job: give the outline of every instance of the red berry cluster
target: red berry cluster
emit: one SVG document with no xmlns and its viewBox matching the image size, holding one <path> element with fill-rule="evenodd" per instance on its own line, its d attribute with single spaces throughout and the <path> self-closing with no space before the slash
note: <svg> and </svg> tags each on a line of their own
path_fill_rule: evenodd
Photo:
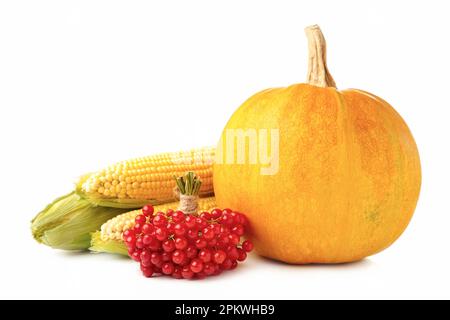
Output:
<svg viewBox="0 0 450 320">
<path fill-rule="evenodd" d="M 147 205 L 142 208 L 142 213 L 135 218 L 135 225 L 133 229 L 129 229 L 123 232 L 123 240 L 127 246 L 130 257 L 140 263 L 141 270 L 146 277 L 150 277 L 155 274 L 165 274 L 177 279 L 200 279 L 213 275 L 217 275 L 226 270 L 231 270 L 237 267 L 238 262 L 244 261 L 248 254 L 253 248 L 253 244 L 248 240 L 241 242 L 241 238 L 244 234 L 247 223 L 247 219 L 243 214 L 235 212 L 229 209 L 214 209 L 210 212 L 203 212 L 198 215 L 187 215 L 180 211 L 169 210 L 165 213 L 161 212 L 155 214 L 152 205 Z"/>
</svg>

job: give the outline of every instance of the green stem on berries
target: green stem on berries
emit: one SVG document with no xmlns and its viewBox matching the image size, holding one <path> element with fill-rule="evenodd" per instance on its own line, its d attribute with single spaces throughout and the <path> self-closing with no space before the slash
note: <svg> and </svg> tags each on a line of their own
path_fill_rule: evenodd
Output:
<svg viewBox="0 0 450 320">
<path fill-rule="evenodd" d="M 174 176 L 177 186 L 180 192 L 180 195 L 191 195 L 193 196 L 198 195 L 199 191 L 200 191 L 201 181 L 198 176 L 195 175 L 194 172 L 188 172 L 183 176 L 178 177 Z"/>
<path fill-rule="evenodd" d="M 199 178 L 192 172 L 188 172 L 183 176 L 175 177 L 177 187 L 180 193 L 179 197 L 180 201 L 178 209 L 182 211 L 187 214 L 196 214 L 198 207 L 198 195 L 201 186 L 201 182 Z"/>
</svg>

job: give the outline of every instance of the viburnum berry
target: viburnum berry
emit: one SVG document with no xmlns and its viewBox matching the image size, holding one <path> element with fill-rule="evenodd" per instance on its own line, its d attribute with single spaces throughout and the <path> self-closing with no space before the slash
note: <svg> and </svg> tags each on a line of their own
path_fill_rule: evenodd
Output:
<svg viewBox="0 0 450 320">
<path fill-rule="evenodd" d="M 197 248 L 193 245 L 189 245 L 185 250 L 187 257 L 188 258 L 190 259 L 196 257 L 198 252 Z"/>
<path fill-rule="evenodd" d="M 171 216 L 173 222 L 175 223 L 179 223 L 184 221 L 185 220 L 185 216 L 183 212 L 178 210 L 179 211 L 175 211 Z"/>
<path fill-rule="evenodd" d="M 244 261 L 247 257 L 247 253 L 242 249 L 241 248 L 237 249 L 238 251 L 238 256 L 237 260 L 240 261 Z"/>
<path fill-rule="evenodd" d="M 146 224 L 143 224 L 141 230 L 143 234 L 147 234 L 148 235 L 153 234 L 155 229 L 153 225 L 148 223 L 144 223 Z"/>
<path fill-rule="evenodd" d="M 167 240 L 163 242 L 162 243 L 162 247 L 165 252 L 171 252 L 175 250 L 175 242 L 172 240 Z"/>
<path fill-rule="evenodd" d="M 211 259 L 211 251 L 208 249 L 203 249 L 199 251 L 198 256 L 199 259 L 206 263 L 210 261 Z"/>
<path fill-rule="evenodd" d="M 137 224 L 141 224 L 142 226 L 145 222 L 146 224 L 146 216 L 142 214 L 138 215 L 135 218 L 135 223 Z"/>
<path fill-rule="evenodd" d="M 190 266 L 191 269 L 194 273 L 198 273 L 202 271 L 203 269 L 203 263 L 201 259 L 196 258 L 191 261 Z"/>
<path fill-rule="evenodd" d="M 167 252 L 162 252 L 161 255 L 163 262 L 167 262 L 171 261 L 172 257 L 172 254 Z"/>
<path fill-rule="evenodd" d="M 142 238 L 142 242 L 144 246 L 147 246 L 152 242 L 153 238 L 153 237 L 147 234 L 144 234 Z"/>
<path fill-rule="evenodd" d="M 174 270 L 172 274 L 172 277 L 176 279 L 181 279 L 183 278 L 182 273 L 182 268 L 180 266 L 176 266 L 175 265 Z"/>
<path fill-rule="evenodd" d="M 162 273 L 168 275 L 172 274 L 174 271 L 174 266 L 172 262 L 166 262 L 162 264 L 161 269 Z"/>
<path fill-rule="evenodd" d="M 151 217 L 153 215 L 154 211 L 154 207 L 151 205 L 144 205 L 143 209 L 142 207 L 142 212 L 145 217 Z"/>
<path fill-rule="evenodd" d="M 247 252 L 251 252 L 253 249 L 253 243 L 251 241 L 247 240 L 245 240 L 242 244 L 242 248 Z"/>
<path fill-rule="evenodd" d="M 142 232 L 142 226 L 144 226 L 140 223 L 135 223 L 134 228 L 133 228 L 135 233 L 138 234 Z"/>
<path fill-rule="evenodd" d="M 156 274 L 165 274 L 177 279 L 202 279 L 209 276 L 217 275 L 226 270 L 231 270 L 237 267 L 239 262 L 246 260 L 247 254 L 253 250 L 253 243 L 249 240 L 242 241 L 241 238 L 244 234 L 248 224 L 247 220 L 243 214 L 229 209 L 215 209 L 202 212 L 198 215 L 184 213 L 180 210 L 154 213 L 154 209 L 152 205 L 147 205 L 142 208 L 142 214 L 138 214 L 135 218 L 135 223 L 133 227 L 123 232 L 122 238 L 128 250 L 129 256 L 140 264 L 141 270 L 144 276 L 150 277 Z"/>
<path fill-rule="evenodd" d="M 210 214 L 212 219 L 218 219 L 222 214 L 222 210 L 221 210 L 217 208 L 216 208 L 212 210 Z"/>
<path fill-rule="evenodd" d="M 194 276 L 194 272 L 191 271 L 193 270 L 191 270 L 189 265 L 187 265 L 183 267 L 181 271 L 182 277 L 185 279 L 192 279 Z"/>
<path fill-rule="evenodd" d="M 176 249 L 183 250 L 187 248 L 188 244 L 188 242 L 186 238 L 182 237 L 177 237 L 176 239 L 175 237 L 174 245 Z"/>
<path fill-rule="evenodd" d="M 213 259 L 216 264 L 222 264 L 225 260 L 227 256 L 224 250 L 219 250 L 215 252 L 213 256 Z"/>
<path fill-rule="evenodd" d="M 153 267 L 141 267 L 141 270 L 144 276 L 146 277 L 150 277 L 152 276 L 154 272 L 152 268 Z"/>
<path fill-rule="evenodd" d="M 167 218 L 162 214 L 164 213 L 157 213 L 157 214 L 153 219 L 153 225 L 156 227 L 162 227 L 166 225 L 167 223 Z"/>
<path fill-rule="evenodd" d="M 184 221 L 187 228 L 189 229 L 194 228 L 196 224 L 196 220 L 195 216 L 191 215 L 189 215 L 185 217 L 185 221 Z"/>
<path fill-rule="evenodd" d="M 201 238 L 202 239 L 198 239 L 195 241 L 195 245 L 198 249 L 202 249 L 206 247 L 207 245 L 207 241 L 205 239 Z"/>
<path fill-rule="evenodd" d="M 172 254 L 172 261 L 176 264 L 180 264 L 184 261 L 186 257 L 186 253 L 184 251 L 180 250 L 175 250 Z"/>
</svg>

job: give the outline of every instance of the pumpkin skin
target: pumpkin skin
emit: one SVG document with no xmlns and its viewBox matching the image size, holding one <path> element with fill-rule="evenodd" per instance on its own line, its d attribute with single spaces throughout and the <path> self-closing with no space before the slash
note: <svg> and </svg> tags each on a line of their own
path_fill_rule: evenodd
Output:
<svg viewBox="0 0 450 320">
<path fill-rule="evenodd" d="M 419 155 L 415 142 L 405 122 L 388 103 L 369 93 L 358 90 L 339 91 L 332 87 L 322 87 L 306 84 L 296 84 L 288 87 L 265 90 L 249 98 L 232 116 L 225 128 L 218 148 L 223 148 L 227 129 L 279 129 L 279 171 L 273 175 L 261 175 L 261 165 L 216 163 L 214 167 L 214 188 L 218 207 L 228 207 L 246 214 L 250 222 L 249 238 L 254 242 L 256 250 L 260 255 L 293 264 L 324 263 L 339 263 L 356 261 L 385 249 L 395 241 L 406 228 L 413 214 L 418 198 L 421 182 L 421 173 Z"/>
</svg>

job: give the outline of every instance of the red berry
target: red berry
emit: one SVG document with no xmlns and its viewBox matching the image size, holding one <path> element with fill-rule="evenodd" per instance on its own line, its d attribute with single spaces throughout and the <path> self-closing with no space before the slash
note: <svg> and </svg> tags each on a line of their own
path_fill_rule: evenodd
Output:
<svg viewBox="0 0 450 320">
<path fill-rule="evenodd" d="M 198 232 L 200 232 L 196 229 L 189 229 L 187 232 L 187 236 L 189 239 L 193 239 L 194 240 L 198 238 Z"/>
<path fill-rule="evenodd" d="M 135 236 L 135 234 L 133 230 L 129 229 L 125 230 L 122 234 L 122 237 L 125 242 L 126 238 L 130 237 L 131 236 Z"/>
<path fill-rule="evenodd" d="M 220 246 L 224 247 L 228 245 L 229 241 L 228 234 L 224 234 L 226 233 L 222 234 L 219 234 L 217 238 Z"/>
<path fill-rule="evenodd" d="M 173 273 L 174 271 L 174 267 L 173 263 L 169 262 L 166 262 L 162 264 L 161 269 L 162 273 L 168 275 Z"/>
<path fill-rule="evenodd" d="M 167 209 L 166 214 L 166 216 L 171 217 L 174 212 L 174 210 L 172 209 Z"/>
<path fill-rule="evenodd" d="M 198 256 L 199 259 L 206 263 L 211 261 L 211 251 L 208 249 L 203 249 L 199 251 Z"/>
<path fill-rule="evenodd" d="M 219 266 L 221 266 L 221 269 L 225 270 L 229 270 L 230 269 L 232 265 L 232 261 L 228 258 L 226 259 L 225 259 L 223 263 Z"/>
<path fill-rule="evenodd" d="M 190 262 L 190 258 L 187 257 L 187 253 L 185 257 L 179 264 L 180 266 L 184 266 L 189 264 Z M 195 255 L 194 256 L 195 258 Z"/>
<path fill-rule="evenodd" d="M 171 252 L 175 250 L 175 244 L 173 240 L 166 240 L 162 243 L 162 247 L 165 252 Z"/>
<path fill-rule="evenodd" d="M 199 249 L 205 248 L 207 245 L 207 241 L 204 239 L 200 238 L 195 241 L 195 246 Z"/>
<path fill-rule="evenodd" d="M 159 266 L 154 266 L 152 267 L 153 269 L 154 274 L 161 274 L 161 270 L 160 266 L 158 267 Z"/>
<path fill-rule="evenodd" d="M 222 214 L 227 213 L 228 214 L 232 212 L 232 210 L 230 208 L 226 208 L 222 210 Z"/>
<path fill-rule="evenodd" d="M 217 240 L 218 239 L 214 238 L 208 242 L 208 246 L 211 247 L 215 247 L 217 244 Z"/>
<path fill-rule="evenodd" d="M 134 228 L 133 228 L 136 234 L 140 234 L 142 231 L 142 224 L 140 223 L 135 223 Z"/>
<path fill-rule="evenodd" d="M 135 235 L 134 237 L 134 233 L 132 234 L 131 234 L 125 237 L 124 240 L 125 243 L 129 244 L 133 243 L 134 244 L 136 240 Z"/>
<path fill-rule="evenodd" d="M 242 248 L 247 252 L 251 252 L 252 251 L 254 247 L 253 243 L 249 240 L 245 240 L 242 244 Z"/>
<path fill-rule="evenodd" d="M 155 266 L 159 266 L 163 263 L 161 255 L 159 253 L 153 252 L 152 254 L 151 252 L 150 260 Z"/>
<path fill-rule="evenodd" d="M 140 257 L 141 251 L 139 250 L 137 250 L 133 252 L 131 256 L 132 259 L 138 262 L 140 262 Z"/>
<path fill-rule="evenodd" d="M 151 265 L 151 252 L 150 252 L 147 250 L 143 250 L 140 254 L 140 260 L 141 264 L 147 267 Z"/>
<path fill-rule="evenodd" d="M 222 264 L 225 260 L 227 256 L 224 250 L 219 250 L 215 252 L 213 256 L 213 259 L 216 264 Z"/>
<path fill-rule="evenodd" d="M 174 231 L 175 235 L 180 236 L 181 236 L 185 235 L 186 231 L 186 229 L 182 223 L 177 223 L 174 227 Z"/>
<path fill-rule="evenodd" d="M 210 213 L 205 211 L 206 212 L 202 212 L 200 215 L 200 218 L 207 220 L 210 220 L 211 219 L 211 215 Z"/>
<path fill-rule="evenodd" d="M 209 228 L 204 228 L 202 231 L 202 237 L 206 240 L 210 240 L 214 238 L 214 231 Z"/>
<path fill-rule="evenodd" d="M 153 219 L 153 225 L 157 227 L 162 227 L 166 225 L 167 223 L 167 219 L 162 213 L 158 213 Z"/>
<path fill-rule="evenodd" d="M 187 215 L 185 219 L 185 223 L 186 227 L 190 229 L 195 227 L 196 223 L 196 218 L 194 216 L 190 215 Z"/>
<path fill-rule="evenodd" d="M 231 213 L 225 212 L 222 214 L 221 221 L 222 223 L 226 225 L 232 225 L 234 222 L 234 220 L 232 216 L 231 217 Z"/>
<path fill-rule="evenodd" d="M 241 249 L 238 249 L 238 256 L 237 260 L 240 261 L 244 261 L 247 257 L 247 252 L 246 254 L 245 250 Z"/>
<path fill-rule="evenodd" d="M 206 220 L 203 219 L 199 217 L 197 217 L 196 220 L 196 226 L 198 229 L 202 229 L 206 227 L 207 225 L 207 224 Z"/>
<path fill-rule="evenodd" d="M 204 264 L 203 272 L 208 276 L 214 274 L 215 271 L 215 267 L 213 263 L 209 262 Z"/>
<path fill-rule="evenodd" d="M 220 224 L 213 224 L 210 226 L 216 236 L 220 234 L 221 233 L 221 229 Z"/>
<path fill-rule="evenodd" d="M 176 264 L 180 264 L 184 261 L 186 257 L 186 253 L 184 251 L 180 250 L 175 250 L 172 255 L 172 261 Z"/>
<path fill-rule="evenodd" d="M 232 233 L 228 235 L 229 241 L 230 244 L 234 246 L 238 244 L 240 241 L 240 237 L 236 234 Z"/>
<path fill-rule="evenodd" d="M 219 275 L 222 271 L 222 270 L 219 264 L 218 266 L 217 263 L 215 266 L 215 270 L 213 275 Z"/>
<path fill-rule="evenodd" d="M 176 279 L 180 279 L 184 278 L 182 276 L 181 270 L 182 270 L 180 266 L 175 266 L 174 270 L 172 274 L 172 277 Z"/>
<path fill-rule="evenodd" d="M 174 228 L 175 224 L 172 222 L 168 222 L 166 226 L 167 231 L 169 235 L 174 233 Z"/>
<path fill-rule="evenodd" d="M 243 235 L 245 231 L 243 226 L 240 224 L 236 225 L 236 226 L 232 228 L 231 232 L 239 236 L 242 236 Z"/>
<path fill-rule="evenodd" d="M 156 251 L 160 249 L 161 247 L 161 242 L 158 240 L 154 238 L 152 238 L 152 241 L 146 246 L 152 251 Z"/>
<path fill-rule="evenodd" d="M 196 273 L 195 278 L 198 279 L 202 279 L 206 278 L 206 274 L 202 271 L 198 273 Z"/>
<path fill-rule="evenodd" d="M 239 256 L 239 254 L 237 248 L 233 246 L 228 246 L 227 249 L 227 254 L 228 258 L 232 260 L 236 260 Z"/>
<path fill-rule="evenodd" d="M 222 211 L 220 209 L 216 208 L 217 209 L 213 209 L 210 214 L 211 214 L 211 218 L 215 219 L 219 218 L 222 214 Z"/>
<path fill-rule="evenodd" d="M 172 254 L 167 252 L 163 252 L 161 253 L 162 261 L 164 262 L 168 262 L 172 260 Z"/>
<path fill-rule="evenodd" d="M 144 216 L 149 217 L 151 217 L 152 216 L 154 212 L 154 208 L 153 206 L 148 204 L 149 205 L 145 205 L 142 209 L 142 212 Z"/>
<path fill-rule="evenodd" d="M 178 210 L 179 211 L 175 211 L 172 215 L 172 219 L 174 223 L 180 223 L 184 221 L 185 220 L 185 216 L 183 212 Z"/>
<path fill-rule="evenodd" d="M 192 279 L 194 276 L 194 272 L 189 268 L 191 267 L 187 265 L 183 267 L 181 271 L 182 277 L 185 279 Z"/>
<path fill-rule="evenodd" d="M 183 250 L 188 246 L 188 241 L 183 237 L 176 237 L 174 243 L 176 249 Z"/>
<path fill-rule="evenodd" d="M 143 239 L 139 237 L 138 239 L 137 237 L 135 244 L 138 249 L 142 249 L 144 246 Z"/>
<path fill-rule="evenodd" d="M 152 267 L 147 267 L 143 266 L 142 268 L 141 266 L 141 270 L 144 276 L 146 277 L 150 277 L 152 276 L 154 272 Z"/>
<path fill-rule="evenodd" d="M 230 270 L 232 270 L 236 268 L 238 264 L 236 260 L 233 260 L 231 265 Z"/>
<path fill-rule="evenodd" d="M 190 268 L 192 272 L 197 273 L 201 272 L 203 269 L 203 264 L 202 260 L 195 258 L 197 259 L 193 259 L 190 264 Z"/>
<path fill-rule="evenodd" d="M 152 224 L 146 223 L 142 226 L 141 232 L 142 231 L 143 234 L 146 234 L 150 235 L 150 234 L 154 233 L 154 226 Z"/>
<path fill-rule="evenodd" d="M 142 239 L 143 245 L 146 246 L 150 245 L 150 244 L 153 240 L 153 236 L 146 234 L 142 237 Z"/>
<path fill-rule="evenodd" d="M 166 238 L 167 240 L 167 231 L 165 229 L 158 227 L 157 229 L 156 227 L 155 234 L 157 239 L 161 241 L 165 240 Z"/>
<path fill-rule="evenodd" d="M 135 218 L 135 223 L 137 224 L 141 224 L 142 226 L 145 222 L 146 224 L 146 217 L 142 214 L 138 215 Z"/>
<path fill-rule="evenodd" d="M 193 245 L 189 245 L 186 249 L 185 251 L 187 256 L 187 258 L 191 259 L 197 256 L 197 252 L 198 252 L 196 247 Z"/>
</svg>

